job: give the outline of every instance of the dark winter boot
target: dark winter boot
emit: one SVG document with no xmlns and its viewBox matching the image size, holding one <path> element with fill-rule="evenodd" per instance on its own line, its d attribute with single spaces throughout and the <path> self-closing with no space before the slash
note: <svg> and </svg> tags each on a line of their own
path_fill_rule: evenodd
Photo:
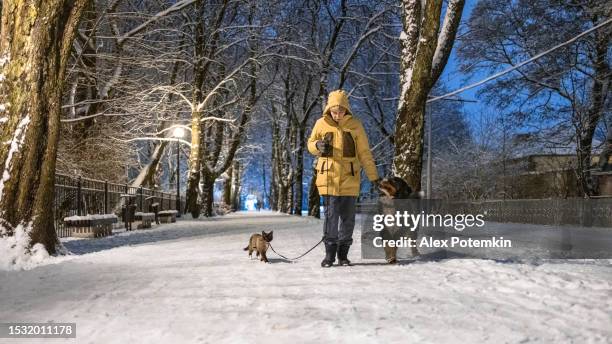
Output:
<svg viewBox="0 0 612 344">
<path fill-rule="evenodd" d="M 325 247 L 326 252 L 326 256 L 324 259 L 321 263 L 321 267 L 331 267 L 335 261 L 336 252 L 338 247 L 337 244 L 327 244 L 326 242 Z"/>
<path fill-rule="evenodd" d="M 338 248 L 338 255 L 339 265 L 344 266 L 350 266 L 351 262 L 347 258 L 350 246 L 351 245 L 340 245 Z"/>
</svg>

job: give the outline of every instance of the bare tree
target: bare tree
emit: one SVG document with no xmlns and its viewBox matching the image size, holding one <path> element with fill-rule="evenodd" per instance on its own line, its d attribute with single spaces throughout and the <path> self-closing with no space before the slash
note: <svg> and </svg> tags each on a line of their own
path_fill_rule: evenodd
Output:
<svg viewBox="0 0 612 344">
<path fill-rule="evenodd" d="M 487 100 L 503 108 L 510 108 L 508 120 L 519 126 L 536 126 L 540 132 L 557 132 L 554 136 L 542 137 L 543 140 L 555 141 L 559 144 L 570 145 L 571 142 L 562 142 L 568 138 L 573 141 L 578 159 L 576 170 L 584 196 L 594 194 L 594 187 L 590 175 L 592 147 L 594 135 L 598 126 L 606 127 L 600 123 L 610 109 L 611 76 L 610 53 L 610 34 L 612 29 L 608 26 L 600 29 L 572 44 L 561 48 L 519 69 L 514 73 L 496 81 L 481 91 Z M 609 2 L 596 0 L 581 2 L 574 1 L 554 3 L 547 1 L 509 1 L 502 3 L 491 1 L 482 1 L 476 6 L 470 19 L 468 32 L 462 37 L 459 52 L 464 61 L 464 70 L 468 72 L 481 71 L 494 71 L 505 66 L 512 66 L 549 48 L 556 43 L 562 43 L 609 17 L 612 12 Z"/>
</svg>

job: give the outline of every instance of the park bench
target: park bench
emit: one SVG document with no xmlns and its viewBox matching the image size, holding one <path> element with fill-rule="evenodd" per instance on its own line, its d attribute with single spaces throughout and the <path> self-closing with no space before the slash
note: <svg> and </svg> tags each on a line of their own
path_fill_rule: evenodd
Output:
<svg viewBox="0 0 612 344">
<path fill-rule="evenodd" d="M 178 212 L 175 210 L 163 210 L 165 211 L 160 211 L 158 214 L 159 219 L 161 223 L 172 223 L 176 222 L 176 217 Z"/>
<path fill-rule="evenodd" d="M 150 213 L 136 212 L 134 217 L 137 229 L 146 229 L 151 228 L 152 224 L 152 223 L 155 219 L 155 215 L 154 213 Z"/>
<path fill-rule="evenodd" d="M 113 214 L 103 214 L 101 215 L 73 216 L 64 218 L 65 227 L 70 230 L 70 236 L 76 237 L 89 238 L 105 237 L 106 236 L 112 235 L 113 224 L 117 222 L 117 216 Z"/>
</svg>

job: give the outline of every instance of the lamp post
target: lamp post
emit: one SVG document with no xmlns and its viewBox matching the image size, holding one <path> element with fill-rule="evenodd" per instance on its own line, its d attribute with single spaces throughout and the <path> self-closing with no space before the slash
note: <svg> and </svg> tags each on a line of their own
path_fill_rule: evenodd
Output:
<svg viewBox="0 0 612 344">
<path fill-rule="evenodd" d="M 184 129 L 180 127 L 176 127 L 173 132 L 173 136 L 177 139 L 177 148 L 176 159 L 177 157 L 176 166 L 176 187 L 177 185 L 176 192 L 176 203 L 177 217 L 181 217 L 181 213 L 180 190 L 180 140 L 184 135 Z"/>
</svg>

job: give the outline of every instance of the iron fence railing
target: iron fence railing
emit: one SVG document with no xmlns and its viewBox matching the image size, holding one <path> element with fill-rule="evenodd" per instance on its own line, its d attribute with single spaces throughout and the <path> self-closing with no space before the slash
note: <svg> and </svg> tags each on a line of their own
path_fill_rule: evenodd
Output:
<svg viewBox="0 0 612 344">
<path fill-rule="evenodd" d="M 127 198 L 129 203 L 136 205 L 136 211 L 148 211 L 151 203 L 159 203 L 159 210 L 176 210 L 176 194 L 140 187 L 132 187 L 126 184 L 121 184 L 60 174 L 55 175 L 54 210 L 55 228 L 59 237 L 69 236 L 69 232 L 64 227 L 63 219 L 68 216 L 94 214 L 112 214 L 121 215 L 121 207 Z M 181 197 L 181 209 L 184 209 L 184 197 Z"/>
<path fill-rule="evenodd" d="M 478 201 L 420 200 L 404 201 L 412 203 L 421 208 L 430 210 L 440 214 L 485 214 L 485 221 L 549 225 L 557 226 L 564 225 L 575 225 L 587 227 L 605 227 L 612 228 L 612 198 L 583 199 L 579 198 L 571 199 L 518 199 Z M 375 213 L 379 207 L 374 199 L 365 199 L 358 203 L 358 212 L 367 213 Z"/>
</svg>

